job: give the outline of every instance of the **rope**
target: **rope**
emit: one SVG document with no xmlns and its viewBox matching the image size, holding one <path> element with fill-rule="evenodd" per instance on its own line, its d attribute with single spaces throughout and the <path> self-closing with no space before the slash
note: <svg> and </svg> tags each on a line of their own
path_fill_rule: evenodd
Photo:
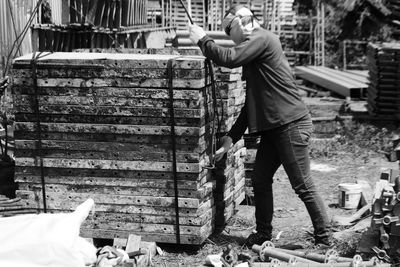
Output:
<svg viewBox="0 0 400 267">
<path fill-rule="evenodd" d="M 38 91 L 37 78 L 37 61 L 40 57 L 41 53 L 35 54 L 37 53 L 33 53 L 31 63 L 32 76 L 33 84 L 35 95 L 35 113 L 36 117 L 37 135 L 38 142 L 37 143 L 37 151 L 39 159 L 40 166 L 41 180 L 42 191 L 43 205 L 43 209 L 44 213 L 47 213 L 46 192 L 45 185 L 46 185 L 45 181 L 44 172 L 43 160 L 42 147 L 42 137 L 40 120 L 39 101 Z"/>
<path fill-rule="evenodd" d="M 176 232 L 176 238 L 177 244 L 180 244 L 180 224 L 178 196 L 177 172 L 177 164 L 176 151 L 175 128 L 175 118 L 174 109 L 173 102 L 174 104 L 173 87 L 173 65 L 174 59 L 172 58 L 168 60 L 167 65 L 168 82 L 169 90 L 170 107 L 171 127 L 171 131 L 172 153 L 172 167 L 174 182 L 174 186 L 175 208 Z"/>
</svg>

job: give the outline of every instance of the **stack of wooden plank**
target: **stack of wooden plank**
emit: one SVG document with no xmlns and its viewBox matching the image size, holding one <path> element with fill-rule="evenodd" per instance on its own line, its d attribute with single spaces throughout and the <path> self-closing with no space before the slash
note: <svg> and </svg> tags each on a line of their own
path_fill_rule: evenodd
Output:
<svg viewBox="0 0 400 267">
<path fill-rule="evenodd" d="M 230 218 L 238 204 L 243 200 L 245 195 L 243 194 L 246 175 L 245 174 L 245 167 L 247 148 L 242 139 L 230 150 L 226 158 L 219 163 L 217 169 L 214 173 L 214 177 L 217 182 L 214 192 L 221 192 L 222 197 L 225 190 L 225 196 L 230 196 L 226 190 L 232 190 L 235 188 L 232 192 L 235 196 L 222 200 L 218 206 L 221 209 L 216 211 L 218 216 L 215 226 L 222 227 L 227 218 Z M 233 125 L 243 106 L 245 101 L 245 90 L 244 83 L 241 79 L 242 69 L 238 68 L 231 69 L 214 65 L 214 78 L 216 82 L 216 98 L 218 110 L 218 118 L 216 127 L 218 137 L 227 133 Z M 157 49 L 82 49 L 75 51 L 84 52 L 121 53 L 179 55 L 190 56 L 202 54 L 199 48 L 181 48 L 167 47 L 169 48 Z M 233 203 L 232 199 L 237 199 Z"/>
<path fill-rule="evenodd" d="M 400 45 L 397 43 L 388 43 L 374 44 L 370 43 L 368 46 L 367 51 L 370 81 L 370 84 L 367 90 L 367 100 L 368 104 L 367 106 L 368 110 L 371 115 L 396 117 L 400 115 Z"/>
<path fill-rule="evenodd" d="M 131 233 L 140 235 L 147 241 L 177 243 L 177 217 L 179 217 L 179 237 L 181 243 L 200 244 L 212 233 L 217 216 L 227 220 L 232 213 L 233 208 L 244 198 L 243 155 L 245 151 L 243 142 L 238 142 L 228 155 L 222 167 L 212 171 L 204 167 L 209 166 L 212 153 L 212 121 L 214 114 L 211 80 L 204 56 L 190 56 L 90 53 L 54 53 L 42 55 L 36 64 L 38 100 L 39 124 L 36 115 L 36 96 L 31 61 L 32 55 L 21 57 L 14 62 L 15 122 L 15 135 L 16 181 L 20 184 L 17 194 L 29 208 L 43 209 L 42 185 L 40 162 L 42 157 L 47 209 L 52 212 L 70 211 L 90 196 L 96 202 L 96 214 L 81 228 L 83 236 L 103 238 L 125 238 Z M 167 63 L 173 59 L 173 103 L 175 118 L 175 131 L 178 201 L 179 211 L 176 215 L 170 108 Z M 41 150 L 39 146 L 38 124 L 41 130 Z"/>
<path fill-rule="evenodd" d="M 220 119 L 220 128 L 219 130 L 220 134 L 225 134 L 232 126 L 245 102 L 245 83 L 242 79 L 242 68 L 235 68 L 231 69 L 213 64 L 214 76 L 216 83 L 216 98 L 218 109 L 218 116 Z M 201 56 L 202 54 L 201 49 L 194 47 L 181 47 L 179 48 L 171 47 L 159 49 L 154 48 L 142 49 L 123 48 L 115 49 L 101 49 L 97 48 L 89 49 L 76 49 L 75 52 L 85 52 L 108 53 L 147 54 L 170 55 L 197 56 Z"/>
</svg>

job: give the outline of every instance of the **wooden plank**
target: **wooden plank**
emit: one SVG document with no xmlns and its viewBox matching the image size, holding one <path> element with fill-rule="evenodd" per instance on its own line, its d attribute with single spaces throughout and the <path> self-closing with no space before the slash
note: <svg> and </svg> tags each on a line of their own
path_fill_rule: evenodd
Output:
<svg viewBox="0 0 400 267">
<path fill-rule="evenodd" d="M 74 142 L 59 140 L 51 141 L 53 140 L 42 140 L 42 149 L 46 150 L 50 149 L 61 150 L 72 150 L 95 151 L 114 151 L 118 152 L 127 151 L 138 153 L 149 153 L 150 150 L 153 153 L 170 153 L 172 148 L 172 144 L 168 143 L 160 144 L 146 144 L 124 143 L 102 142 L 95 142 L 94 140 L 91 142 Z M 205 151 L 199 147 L 195 146 L 177 146 L 177 154 L 182 156 L 190 154 L 201 154 Z M 36 141 L 30 140 L 15 140 L 15 146 L 16 150 L 31 149 L 37 149 L 38 145 Z"/>
<path fill-rule="evenodd" d="M 140 222 L 146 224 L 170 224 L 174 225 L 176 222 L 176 218 L 174 214 L 166 215 L 159 216 L 159 215 L 128 214 L 122 213 L 100 212 L 95 211 L 94 220 L 106 222 L 109 221 L 124 223 L 126 222 L 133 223 L 138 223 Z M 212 219 L 215 214 L 215 207 L 212 207 L 204 213 L 194 217 L 179 216 L 179 221 L 180 225 L 184 225 L 201 226 Z"/>
<path fill-rule="evenodd" d="M 143 207 L 150 207 L 170 208 L 174 208 L 175 197 L 144 196 L 116 195 L 107 194 L 87 193 L 76 193 L 68 192 L 63 195 L 53 192 L 46 192 L 46 197 L 49 203 L 53 203 L 54 204 L 59 203 L 62 207 L 65 202 L 71 201 L 83 203 L 86 199 L 91 198 L 95 201 L 96 205 L 98 204 L 109 205 L 128 205 L 132 207 L 134 206 L 139 209 Z M 185 198 L 179 197 L 178 202 L 179 208 L 194 209 L 198 209 L 202 203 L 208 200 L 204 199 Z"/>
<path fill-rule="evenodd" d="M 46 184 L 61 185 L 79 185 L 84 186 L 88 185 L 92 186 L 125 187 L 136 187 L 138 192 L 151 188 L 155 190 L 158 189 L 169 189 L 165 192 L 169 192 L 174 186 L 173 177 L 167 177 L 167 179 L 155 177 L 140 178 L 132 177 L 125 178 L 113 177 L 107 177 L 85 176 L 81 177 L 71 176 L 54 176 L 45 175 L 45 180 Z M 205 176 L 200 176 L 197 181 L 178 180 L 177 184 L 181 194 L 189 196 L 198 195 L 197 191 L 201 191 L 204 184 L 209 182 L 209 177 Z M 17 172 L 15 175 L 15 181 L 21 184 L 27 183 L 30 185 L 41 183 L 41 176 Z"/>
<path fill-rule="evenodd" d="M 64 88 L 60 87 L 57 88 L 53 87 L 38 87 L 38 95 L 55 96 L 59 97 L 64 96 L 85 97 L 83 96 L 102 97 L 140 98 L 147 99 L 162 99 L 166 100 L 169 99 L 169 88 L 163 88 L 159 89 L 142 87 L 142 88 L 103 87 L 81 88 L 74 88 L 68 87 Z M 174 100 L 200 100 L 206 96 L 211 95 L 211 88 L 209 87 L 199 89 L 182 89 L 182 90 L 174 88 L 173 95 Z M 29 86 L 13 86 L 13 90 L 15 91 L 15 95 L 35 95 L 34 88 Z M 239 90 L 232 90 L 232 92 L 221 93 L 221 98 L 243 97 L 245 91 L 241 89 Z"/>
<path fill-rule="evenodd" d="M 95 68 L 88 68 L 83 67 L 80 69 L 73 67 L 70 65 L 62 65 L 55 68 L 51 68 L 52 66 L 45 68 L 42 67 L 37 69 L 37 77 L 52 78 L 91 78 L 95 77 L 110 78 L 124 78 L 145 79 L 143 78 L 152 79 L 168 79 L 167 68 L 158 68 L 154 69 L 148 68 L 137 69 L 133 71 L 127 68 L 105 68 L 101 67 Z M 205 77 L 206 73 L 205 69 L 174 69 L 172 77 L 175 79 L 199 79 L 199 77 Z M 17 78 L 32 77 L 32 69 L 15 69 L 12 71 L 13 77 Z M 226 81 L 232 77 L 223 77 Z M 238 73 L 233 75 L 239 75 Z"/>
<path fill-rule="evenodd" d="M 44 106 L 40 106 L 38 111 L 42 114 L 65 114 L 80 115 L 117 116 L 132 116 L 164 118 L 170 118 L 170 112 L 169 108 L 157 108 L 137 107 L 139 108 L 131 107 L 112 107 L 108 106 L 102 107 L 95 106 L 93 107 L 89 106 L 67 105 L 48 105 Z M 200 118 L 206 116 L 208 111 L 204 109 L 174 109 L 176 119 L 177 118 Z M 35 109 L 30 106 L 22 106 L 15 103 L 15 111 L 19 113 L 34 113 Z M 236 110 L 240 111 L 241 107 L 238 107 Z M 212 110 L 210 106 L 207 110 Z"/>
<path fill-rule="evenodd" d="M 167 153 L 158 153 L 146 152 L 139 153 L 131 151 L 93 151 L 71 150 L 58 150 L 50 148 L 51 149 L 43 149 L 41 153 L 43 158 L 75 159 L 93 159 L 116 160 L 122 160 L 127 161 L 131 160 L 136 161 L 148 161 L 152 162 L 156 161 L 161 162 L 171 162 L 173 159 L 171 151 Z M 208 157 L 205 153 L 201 154 L 179 153 L 176 158 L 177 162 L 184 163 L 198 163 L 205 160 L 206 157 Z M 38 156 L 38 150 L 26 150 L 28 149 L 21 150 L 19 149 L 14 152 L 14 157 L 34 157 Z"/>
<path fill-rule="evenodd" d="M 48 146 L 51 142 L 46 142 L 46 146 L 42 146 L 44 157 L 63 158 L 76 158 L 121 159 L 126 158 L 126 160 L 135 160 L 144 159 L 152 161 L 156 161 L 153 159 L 157 159 L 160 161 L 172 161 L 171 157 L 172 151 L 167 149 L 164 151 L 155 151 L 151 150 L 151 147 L 159 148 L 153 145 L 147 146 L 149 150 L 144 150 L 140 149 L 135 151 L 129 150 L 118 149 L 118 147 L 124 148 L 123 143 L 120 147 L 117 143 L 115 146 L 110 146 L 108 142 L 105 147 L 96 150 L 97 144 L 91 149 L 84 149 L 92 144 L 84 141 L 78 143 L 86 143 L 88 146 L 84 146 L 73 148 L 75 142 L 70 142 L 67 146 L 72 148 L 67 149 Z M 177 162 L 197 162 L 206 156 L 206 151 L 199 153 L 192 153 L 180 150 L 177 150 Z M 21 143 L 18 139 L 18 146 L 14 153 L 16 157 L 30 156 L 28 157 L 36 156 L 37 152 L 36 141 L 27 141 L 23 144 L 30 144 L 34 146 L 31 148 L 23 148 L 19 147 Z"/>
<path fill-rule="evenodd" d="M 92 124 L 96 123 L 100 124 L 131 125 L 155 125 L 166 126 L 171 125 L 171 118 L 166 118 L 146 117 L 140 116 L 136 117 L 124 116 L 106 116 L 84 115 L 55 114 L 54 114 L 41 114 L 39 117 L 41 122 L 45 123 L 49 122 L 56 123 L 87 123 Z M 175 118 L 175 125 L 178 127 L 203 127 L 207 123 L 211 122 L 211 116 L 206 116 L 199 118 Z M 37 119 L 36 115 L 31 113 L 15 113 L 15 121 L 24 122 L 31 122 Z M 233 123 L 235 118 L 229 118 L 223 122 L 227 123 L 233 121 Z"/>
<path fill-rule="evenodd" d="M 187 56 L 165 55 L 128 54 L 108 53 L 66 53 L 62 52 L 50 53 L 44 52 L 38 60 L 38 66 L 42 64 L 54 64 L 91 65 L 102 66 L 106 68 L 128 68 L 132 69 L 155 68 L 159 68 L 166 69 L 168 60 L 174 60 L 174 69 L 205 69 L 205 58 L 202 56 Z M 30 69 L 30 62 L 32 58 L 32 54 L 28 54 L 15 59 L 13 64 L 16 68 L 18 65 L 23 66 L 28 69 Z"/>
<path fill-rule="evenodd" d="M 162 88 L 168 88 L 169 79 L 157 79 L 145 78 L 141 79 L 117 78 L 112 79 L 90 78 L 85 79 L 77 78 L 37 78 L 37 85 L 40 87 L 85 87 L 89 88 L 94 87 L 139 87 Z M 206 78 L 200 78 L 196 80 L 192 79 L 175 79 L 173 83 L 175 89 L 180 88 L 186 89 L 191 88 L 202 88 L 211 83 L 206 83 Z M 33 86 L 33 80 L 29 78 L 14 78 L 14 85 L 27 86 Z"/>
<path fill-rule="evenodd" d="M 117 204 L 96 202 L 95 208 L 97 212 L 126 213 L 130 214 L 153 215 L 163 216 L 167 215 L 171 216 L 175 214 L 175 209 L 174 205 L 170 206 L 156 206 L 136 205 L 136 203 L 124 204 Z M 86 196 L 82 196 L 78 199 L 66 197 L 69 200 L 61 200 L 59 196 L 50 196 L 47 205 L 50 212 L 51 210 L 58 211 L 72 211 L 83 202 L 80 201 Z M 40 191 L 27 191 L 17 190 L 16 192 L 17 196 L 21 198 L 23 205 L 27 208 L 42 210 L 43 206 L 42 196 Z M 197 208 L 189 207 L 179 207 L 180 216 L 189 218 L 198 216 L 205 213 L 213 207 L 215 201 L 211 198 L 202 203 Z"/>
<path fill-rule="evenodd" d="M 113 241 L 113 246 L 117 248 L 119 248 L 126 247 L 127 241 L 127 239 L 125 238 L 114 238 Z"/>
<path fill-rule="evenodd" d="M 139 251 L 140 247 L 141 240 L 141 236 L 136 235 L 132 234 L 129 234 L 126 247 L 125 252 L 129 253 L 132 252 Z"/>
<path fill-rule="evenodd" d="M 171 103 L 170 99 L 157 99 L 135 98 L 122 98 L 108 97 L 86 96 L 38 96 L 39 105 L 75 105 L 98 106 L 126 106 L 143 107 L 166 108 L 170 107 Z M 173 103 L 174 108 L 200 109 L 207 106 L 204 99 L 199 99 L 197 100 L 174 100 Z M 30 95 L 15 95 L 13 100 L 18 102 L 21 106 L 25 105 L 34 106 L 36 100 L 34 96 Z M 228 103 L 224 103 L 225 107 Z"/>
<path fill-rule="evenodd" d="M 150 171 L 172 171 L 172 163 L 168 162 L 160 162 L 138 161 L 121 161 L 113 160 L 81 159 L 67 159 L 47 158 L 43 158 L 43 166 L 46 167 L 69 168 L 77 168 L 100 169 L 116 169 Z M 177 172 L 184 172 L 197 173 L 201 172 L 202 168 L 201 166 L 207 166 L 206 161 L 198 163 L 177 163 Z M 39 158 L 22 158 L 16 158 L 16 166 L 39 166 Z"/>
<path fill-rule="evenodd" d="M 120 238 L 125 238 L 132 232 L 126 231 L 109 230 L 97 229 L 81 229 L 80 235 L 84 237 L 91 237 L 106 238 L 110 239 L 119 237 Z M 139 235 L 145 240 L 156 242 L 169 243 L 175 243 L 177 242 L 175 234 L 150 233 L 142 232 L 135 232 Z M 193 235 L 189 235 L 185 234 L 180 235 L 180 242 L 183 244 L 190 244 L 197 245 L 202 244 L 207 237 L 211 235 L 213 227 L 204 230 L 204 236 Z"/>
<path fill-rule="evenodd" d="M 110 183 L 113 183 L 114 179 L 141 179 L 139 180 L 158 179 L 168 181 L 173 181 L 174 177 L 173 172 L 162 172 L 146 170 L 145 171 L 129 170 L 112 170 L 90 169 L 83 169 L 75 168 L 77 169 L 65 168 L 44 168 L 44 175 L 49 179 L 52 177 L 57 178 L 64 177 L 67 181 L 68 177 L 76 177 L 84 180 L 88 179 L 87 183 L 97 182 L 89 180 L 94 177 L 110 179 Z M 211 179 L 211 172 L 205 168 L 199 173 L 178 172 L 177 175 L 178 184 L 184 183 L 180 181 L 186 181 L 185 184 L 187 183 L 193 186 L 196 181 L 197 181 L 201 187 L 203 179 L 207 180 Z M 36 176 L 36 177 L 41 175 L 41 171 L 39 167 L 21 166 L 17 166 L 15 167 L 17 175 L 19 173 L 23 179 L 30 175 Z M 82 182 L 83 185 L 86 182 Z"/>
<path fill-rule="evenodd" d="M 136 135 L 152 135 L 171 136 L 171 127 L 167 126 L 139 125 L 121 125 L 99 124 L 91 124 L 61 123 L 40 123 L 42 133 L 50 132 L 69 133 L 69 132 L 76 133 L 116 134 L 117 135 L 121 134 Z M 205 127 L 175 127 L 175 136 L 182 136 L 199 137 L 206 134 L 206 130 L 209 130 L 210 125 L 206 125 Z M 37 130 L 37 124 L 33 122 L 15 122 L 14 126 L 15 131 L 36 132 Z"/>
<path fill-rule="evenodd" d="M 122 231 L 140 234 L 138 233 L 150 233 L 154 235 L 161 234 L 174 234 L 176 231 L 176 226 L 168 224 L 148 224 L 144 223 L 118 222 L 110 221 L 112 222 L 102 221 L 95 221 L 87 220 L 82 224 L 81 229 L 99 229 L 113 231 L 113 230 Z M 205 225 L 199 226 L 192 226 L 180 225 L 180 230 L 181 234 L 192 234 L 198 236 L 203 236 L 211 233 L 206 233 L 211 226 L 212 222 L 210 219 Z"/>
<path fill-rule="evenodd" d="M 85 134 L 63 133 L 47 133 L 42 136 L 43 140 L 68 140 L 74 142 L 74 141 L 103 142 L 129 143 L 146 144 L 150 143 L 157 144 L 167 144 L 171 142 L 171 139 L 166 136 L 149 136 L 127 135 L 101 134 Z M 204 136 L 198 137 L 192 137 L 188 136 L 186 137 L 175 137 L 176 143 L 180 145 L 191 145 L 199 147 L 203 151 L 208 148 L 211 143 L 210 138 Z M 37 134 L 33 132 L 21 132 L 17 131 L 13 133 L 16 140 L 37 140 Z"/>
<path fill-rule="evenodd" d="M 80 184 L 80 183 L 68 185 L 62 184 L 53 184 L 46 180 L 46 192 L 50 193 L 69 194 L 69 193 L 90 194 L 119 195 L 125 195 L 141 197 L 174 197 L 175 193 L 173 188 L 163 188 L 141 187 L 134 187 L 130 185 L 122 186 L 87 185 Z M 208 182 L 196 191 L 183 189 L 179 188 L 179 196 L 188 198 L 203 199 L 210 195 L 216 183 Z M 23 182 L 19 182 L 19 190 L 31 191 L 43 188 L 39 182 L 35 184 Z"/>
</svg>

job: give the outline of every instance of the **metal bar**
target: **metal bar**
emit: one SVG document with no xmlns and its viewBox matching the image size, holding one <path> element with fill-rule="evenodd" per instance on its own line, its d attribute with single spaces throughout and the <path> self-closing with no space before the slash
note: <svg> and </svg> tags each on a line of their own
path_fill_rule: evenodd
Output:
<svg viewBox="0 0 400 267">
<path fill-rule="evenodd" d="M 296 75 L 303 79 L 307 80 L 322 87 L 330 90 L 340 95 L 347 97 L 360 97 L 365 89 L 369 87 L 364 84 L 359 83 L 359 86 L 353 83 L 351 84 L 329 74 L 323 73 L 319 71 L 306 67 L 295 67 L 295 71 Z"/>
<path fill-rule="evenodd" d="M 354 87 L 368 87 L 369 80 L 368 79 L 353 75 L 349 73 L 322 66 L 308 66 L 308 68 L 325 74 L 333 76 L 333 77 L 338 79 L 341 81 L 345 82 Z"/>
<path fill-rule="evenodd" d="M 284 252 L 295 256 L 304 258 L 323 263 L 325 262 L 327 258 L 326 255 L 316 254 L 318 253 L 313 253 L 298 251 L 284 249 L 278 248 L 274 248 L 275 250 Z M 334 257 L 333 260 L 337 262 L 352 262 L 353 260 L 353 258 L 340 257 L 338 256 L 339 257 Z"/>
</svg>

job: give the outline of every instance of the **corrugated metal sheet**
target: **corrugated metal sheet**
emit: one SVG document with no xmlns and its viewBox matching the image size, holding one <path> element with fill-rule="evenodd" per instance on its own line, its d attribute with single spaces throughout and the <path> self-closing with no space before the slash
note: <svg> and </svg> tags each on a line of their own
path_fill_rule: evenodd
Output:
<svg viewBox="0 0 400 267">
<path fill-rule="evenodd" d="M 46 1 L 50 4 L 52 15 L 52 22 L 55 24 L 62 24 L 62 1 L 64 0 L 48 0 Z"/>
<path fill-rule="evenodd" d="M 0 3 L 0 61 L 1 65 L 4 65 L 8 54 L 9 54 L 16 39 L 18 35 L 22 32 L 30 17 L 32 12 L 37 4 L 37 0 L 1 0 Z M 26 35 L 16 56 L 17 56 L 32 52 L 31 37 L 31 32 L 29 29 Z"/>
</svg>

